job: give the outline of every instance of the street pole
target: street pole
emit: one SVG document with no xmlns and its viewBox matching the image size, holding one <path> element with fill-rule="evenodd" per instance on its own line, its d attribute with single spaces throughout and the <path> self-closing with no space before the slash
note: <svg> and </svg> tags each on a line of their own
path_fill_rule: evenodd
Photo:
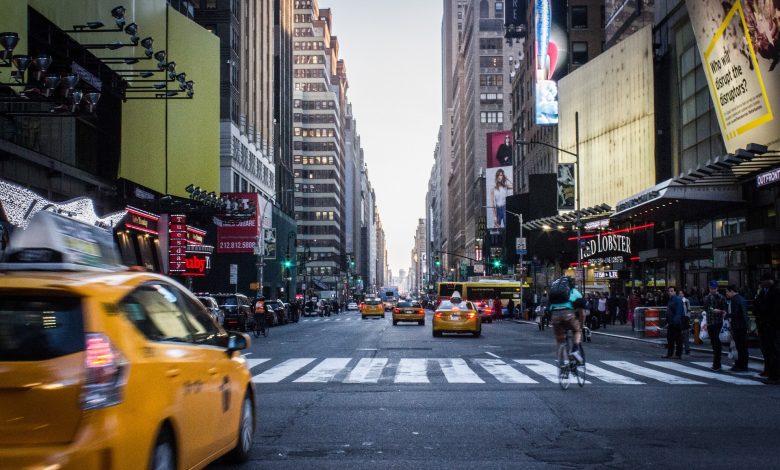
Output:
<svg viewBox="0 0 780 470">
<path fill-rule="evenodd" d="M 521 251 L 519 256 L 520 270 L 520 280 L 521 284 L 520 289 L 520 306 L 519 311 L 521 315 L 524 311 L 524 305 L 523 301 L 524 297 L 524 291 L 523 287 L 525 282 L 523 259 L 523 252 Z M 523 237 L 523 218 L 522 214 L 518 214 L 519 224 L 519 233 L 521 240 Z M 508 312 L 511 318 L 514 312 Z"/>
<path fill-rule="evenodd" d="M 582 263 L 580 242 L 581 244 L 581 210 L 580 187 L 579 136 L 579 127 L 578 112 L 575 112 L 575 154 L 576 176 L 576 190 L 577 194 L 576 215 L 577 244 L 576 248 L 577 256 L 577 268 L 581 273 L 582 278 L 581 292 L 584 298 L 586 287 L 586 272 L 583 268 Z"/>
</svg>

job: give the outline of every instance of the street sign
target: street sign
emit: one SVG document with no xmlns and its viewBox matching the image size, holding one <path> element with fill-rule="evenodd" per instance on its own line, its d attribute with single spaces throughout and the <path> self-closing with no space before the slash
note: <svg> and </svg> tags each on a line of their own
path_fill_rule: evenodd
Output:
<svg viewBox="0 0 780 470">
<path fill-rule="evenodd" d="M 476 264 L 475 266 L 474 264 L 474 273 L 477 274 L 484 274 L 484 265 L 480 264 Z"/>
<path fill-rule="evenodd" d="M 238 268 L 237 264 L 231 264 L 230 267 L 230 277 L 229 284 L 233 285 L 237 285 L 238 283 Z"/>
<path fill-rule="evenodd" d="M 525 237 L 517 237 L 516 240 L 516 254 L 519 255 L 523 255 L 527 254 L 527 242 Z"/>
<path fill-rule="evenodd" d="M 617 270 L 608 270 L 606 271 L 598 271 L 594 272 L 594 278 L 597 279 L 618 279 L 619 277 L 619 271 Z"/>
</svg>

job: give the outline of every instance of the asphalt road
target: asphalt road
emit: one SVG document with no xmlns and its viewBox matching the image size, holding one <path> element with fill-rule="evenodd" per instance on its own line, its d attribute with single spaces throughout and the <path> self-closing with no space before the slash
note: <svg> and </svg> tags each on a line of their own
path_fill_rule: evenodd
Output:
<svg viewBox="0 0 780 470">
<path fill-rule="evenodd" d="M 706 367 L 710 355 L 696 352 L 680 361 L 662 359 L 663 350 L 649 344 L 594 335 L 586 350 L 591 382 L 581 389 L 575 384 L 563 392 L 554 376 L 554 351 L 552 331 L 506 321 L 483 325 L 483 337 L 448 335 L 432 338 L 429 311 L 425 327 L 410 323 L 393 326 L 390 318 L 361 320 L 357 311 L 326 318 L 302 318 L 300 323 L 272 328 L 268 338 L 255 339 L 247 354 L 257 386 L 258 426 L 251 461 L 239 467 L 217 462 L 209 469 L 363 469 L 386 468 L 464 469 L 485 468 L 780 468 L 777 440 L 780 433 L 780 387 L 760 384 L 751 373 L 711 373 Z"/>
</svg>

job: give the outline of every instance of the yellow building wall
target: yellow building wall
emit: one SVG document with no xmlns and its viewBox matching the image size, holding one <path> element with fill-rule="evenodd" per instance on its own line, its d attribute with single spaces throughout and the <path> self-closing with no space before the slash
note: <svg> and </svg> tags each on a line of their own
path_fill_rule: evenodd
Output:
<svg viewBox="0 0 780 470">
<path fill-rule="evenodd" d="M 161 193 L 187 197 L 185 187 L 191 183 L 211 191 L 219 191 L 219 39 L 197 24 L 169 7 L 165 0 L 136 0 L 125 3 L 127 24 L 136 22 L 141 39 L 150 36 L 154 39 L 153 51 L 167 50 L 169 61 L 176 62 L 176 72 L 186 72 L 187 79 L 195 81 L 195 94 L 192 100 L 129 100 L 123 104 L 121 156 L 119 176 Z M 103 0 L 1 0 L 0 5 L 11 4 L 13 13 L 24 16 L 22 21 L 11 20 L 26 26 L 26 5 L 28 4 L 63 29 L 72 29 L 73 25 L 99 20 L 105 24 L 104 30 L 116 29 L 110 10 L 123 2 Z M 91 43 L 130 42 L 127 33 L 116 31 L 101 33 L 70 33 L 73 38 L 83 44 Z M 121 57 L 143 57 L 143 47 L 122 47 L 117 51 L 93 50 L 94 55 L 102 58 Z M 143 60 L 134 65 L 113 65 L 113 69 L 156 69 L 156 60 Z M 12 16 L 1 10 L 0 26 Z M 168 89 L 178 91 L 178 83 L 168 83 Z M 157 72 L 152 79 L 164 79 L 164 74 Z M 18 31 L 9 25 L 0 31 Z M 127 93 L 129 97 L 153 94 Z"/>
<path fill-rule="evenodd" d="M 574 152 L 576 147 L 575 130 L 575 112 L 579 112 L 581 208 L 607 203 L 614 208 L 617 202 L 656 184 L 655 177 L 655 131 L 652 30 L 648 25 L 559 81 L 559 148 Z M 559 152 L 559 163 L 574 163 L 574 157 Z"/>
<path fill-rule="evenodd" d="M 0 32 L 15 32 L 19 35 L 20 39 L 19 43 L 14 50 L 14 54 L 27 54 L 27 0 L 0 0 Z M 3 69 L 3 75 L 0 75 L 0 81 L 8 82 L 8 75 L 11 69 Z"/>
</svg>

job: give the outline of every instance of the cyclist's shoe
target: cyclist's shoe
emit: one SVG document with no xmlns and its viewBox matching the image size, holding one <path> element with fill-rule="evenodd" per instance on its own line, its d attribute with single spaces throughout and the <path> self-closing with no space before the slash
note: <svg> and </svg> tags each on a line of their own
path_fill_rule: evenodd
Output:
<svg viewBox="0 0 780 470">
<path fill-rule="evenodd" d="M 583 364 L 583 358 L 580 351 L 578 350 L 571 352 L 570 357 L 571 358 L 575 360 L 576 360 L 577 364 L 579 365 Z"/>
</svg>

